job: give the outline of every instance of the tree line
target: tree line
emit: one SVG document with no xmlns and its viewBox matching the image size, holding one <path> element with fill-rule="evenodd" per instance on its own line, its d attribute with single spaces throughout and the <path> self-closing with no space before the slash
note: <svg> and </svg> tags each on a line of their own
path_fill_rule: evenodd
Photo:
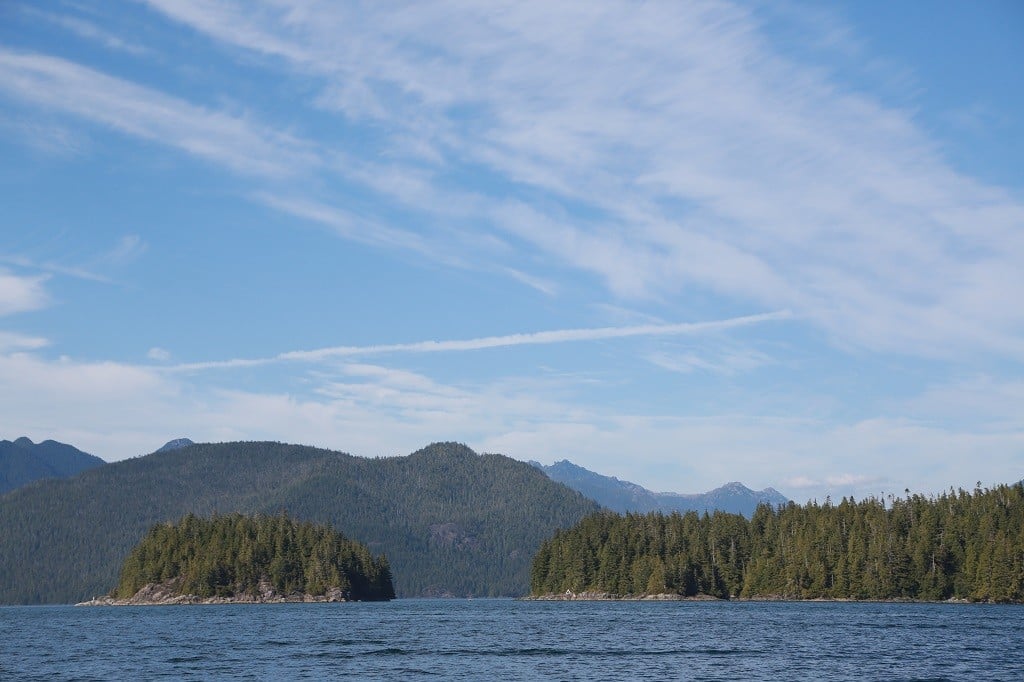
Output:
<svg viewBox="0 0 1024 682">
<path fill-rule="evenodd" d="M 175 581 L 177 592 L 201 597 L 257 595 L 269 588 L 279 595 L 304 594 L 323 596 L 329 591 L 337 591 L 348 600 L 378 601 L 395 598 L 390 567 L 386 556 L 373 557 L 366 546 L 351 540 L 327 526 L 294 521 L 283 514 L 272 516 L 246 516 L 238 513 L 208 518 L 188 514 L 177 523 L 156 524 L 124 561 L 118 584 L 111 594 L 118 598 L 129 598 L 146 585 Z"/>
<path fill-rule="evenodd" d="M 909 495 L 903 498 L 853 500 L 772 507 L 762 504 L 749 520 L 737 514 L 594 514 L 543 542 L 531 566 L 531 592 L 536 595 L 591 591 L 626 596 L 666 593 L 688 596 L 707 595 L 722 598 L 861 599 L 960 600 L 1007 602 L 1024 602 L 1024 486 L 1020 483 L 985 489 L 950 491 L 937 496 Z"/>
</svg>

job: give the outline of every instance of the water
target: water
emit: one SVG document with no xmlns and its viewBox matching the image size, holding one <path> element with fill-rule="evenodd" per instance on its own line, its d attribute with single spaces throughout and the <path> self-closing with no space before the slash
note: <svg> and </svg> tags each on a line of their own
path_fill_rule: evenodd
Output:
<svg viewBox="0 0 1024 682">
<path fill-rule="evenodd" d="M 987 605 L 828 603 L 638 602 L 522 602 L 507 600 L 399 600 L 389 603 L 247 605 L 90 608 L 58 607 L 0 607 L 0 680 L 224 679 L 231 680 L 321 679 L 686 680 L 787 679 L 828 680 L 1024 680 L 1024 607 Z"/>
</svg>

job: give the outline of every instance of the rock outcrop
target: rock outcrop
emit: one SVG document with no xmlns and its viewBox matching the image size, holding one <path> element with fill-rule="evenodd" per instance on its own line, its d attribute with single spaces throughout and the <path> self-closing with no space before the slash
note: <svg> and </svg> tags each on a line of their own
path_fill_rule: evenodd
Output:
<svg viewBox="0 0 1024 682">
<path fill-rule="evenodd" d="M 268 581 L 260 581 L 258 592 L 221 596 L 205 597 L 189 594 L 182 594 L 178 588 L 181 582 L 180 578 L 146 585 L 130 598 L 120 599 L 109 596 L 99 596 L 87 601 L 76 604 L 76 606 L 135 606 L 168 605 L 231 604 L 308 603 L 333 603 L 349 601 L 347 595 L 338 588 L 328 589 L 322 596 L 303 593 L 281 594 L 275 591 Z"/>
<path fill-rule="evenodd" d="M 718 598 L 710 595 L 702 594 L 691 596 L 669 593 L 665 593 L 634 595 L 622 595 L 605 592 L 589 591 L 579 592 L 565 591 L 567 592 L 527 597 L 526 600 L 543 601 L 718 601 Z"/>
</svg>

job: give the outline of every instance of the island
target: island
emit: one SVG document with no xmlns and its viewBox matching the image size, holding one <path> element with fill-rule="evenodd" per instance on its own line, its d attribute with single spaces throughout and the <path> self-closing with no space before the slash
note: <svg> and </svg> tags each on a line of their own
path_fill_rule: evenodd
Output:
<svg viewBox="0 0 1024 682">
<path fill-rule="evenodd" d="M 205 519 L 189 514 L 176 523 L 156 524 L 124 561 L 117 586 L 108 594 L 78 605 L 134 605 L 379 601 L 395 598 L 390 566 L 385 556 L 374 557 L 365 545 L 349 539 L 331 527 L 292 520 L 283 513 L 275 516 L 217 515 Z"/>
<path fill-rule="evenodd" d="M 758 506 L 751 518 L 722 512 L 699 515 L 692 511 L 685 514 L 597 512 L 541 543 L 531 566 L 531 598 L 549 600 L 664 600 L 695 599 L 972 602 L 1024 603 L 1024 482 L 984 489 L 951 491 L 935 496 L 913 495 L 834 502 Z"/>
</svg>

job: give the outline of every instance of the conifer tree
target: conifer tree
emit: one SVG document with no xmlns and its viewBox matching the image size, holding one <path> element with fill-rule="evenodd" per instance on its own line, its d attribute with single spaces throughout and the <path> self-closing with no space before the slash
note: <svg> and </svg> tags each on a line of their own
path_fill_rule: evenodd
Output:
<svg viewBox="0 0 1024 682">
<path fill-rule="evenodd" d="M 759 507 L 749 520 L 732 514 L 595 514 L 544 542 L 533 561 L 531 590 L 535 594 L 588 590 L 627 597 L 665 591 L 685 596 L 819 598 L 1024 601 L 1024 486 L 1018 484 L 985 490 L 953 491 L 931 498 L 907 493 L 905 498 L 852 500 L 844 498 L 837 506 L 832 503 Z"/>
<path fill-rule="evenodd" d="M 111 596 L 128 598 L 147 584 L 173 582 L 180 593 L 206 597 L 228 597 L 260 594 L 263 583 L 269 583 L 279 595 L 299 594 L 322 595 L 332 589 L 340 591 L 348 600 L 384 600 L 394 598 L 391 570 L 386 556 L 374 558 L 366 548 L 327 527 L 293 521 L 283 514 L 272 517 L 235 514 L 204 519 L 188 514 L 176 524 L 157 524 L 127 557 L 123 565 L 119 582 Z"/>
</svg>

